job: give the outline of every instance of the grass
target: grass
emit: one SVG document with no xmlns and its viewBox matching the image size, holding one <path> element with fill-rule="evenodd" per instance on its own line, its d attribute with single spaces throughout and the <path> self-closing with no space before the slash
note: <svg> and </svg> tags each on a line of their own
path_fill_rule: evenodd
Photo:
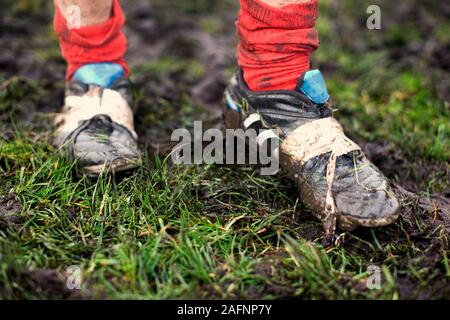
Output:
<svg viewBox="0 0 450 320">
<path fill-rule="evenodd" d="M 375 298 L 392 299 L 398 296 L 391 272 L 408 273 L 417 281 L 418 290 L 427 288 L 430 281 L 441 279 L 442 274 L 434 269 L 420 267 L 425 257 L 414 242 L 390 243 L 389 237 L 409 238 L 401 224 L 361 235 L 342 234 L 345 240 L 340 246 L 326 250 L 320 246 L 320 224 L 309 217 L 307 209 L 301 206 L 295 196 L 295 188 L 285 181 L 273 178 L 260 178 L 251 167 L 235 168 L 211 166 L 174 167 L 162 158 L 148 158 L 146 165 L 133 175 L 122 178 L 103 176 L 96 180 L 74 176 L 73 164 L 59 159 L 47 145 L 18 134 L 10 143 L 1 143 L 0 154 L 8 154 L 4 171 L 15 173 L 6 179 L 21 206 L 20 213 L 16 212 L 19 222 L 6 220 L 6 227 L 0 230 L 1 265 L 0 286 L 4 298 L 23 297 L 44 298 L 49 296 L 43 283 L 26 292 L 22 287 L 27 283 L 27 275 L 33 270 L 48 269 L 63 272 L 72 264 L 82 267 L 84 280 L 82 293 L 89 297 L 148 299 L 177 298 L 274 298 L 296 296 L 311 298 Z M 383 266 L 386 274 L 382 289 L 373 291 L 364 289 L 367 267 L 372 264 Z M 447 236 L 422 224 L 420 235 L 447 242 Z M 62 290 L 50 296 L 68 297 L 72 293 Z M 448 268 L 443 256 L 436 269 Z M 26 278 L 17 287 L 17 275 Z M 408 256 L 408 265 L 404 265 L 403 255 Z M 308 230 L 314 230 L 314 235 L 308 234 Z M 307 216 L 299 221 L 298 216 Z"/>
<path fill-rule="evenodd" d="M 344 83 L 339 76 L 332 77 L 330 82 L 330 90 L 335 94 L 335 99 L 344 107 L 336 106 L 343 111 L 352 117 L 345 122 L 350 126 L 357 135 L 369 141 L 380 140 L 395 142 L 407 155 L 412 157 L 419 156 L 436 160 L 445 161 L 450 158 L 450 125 L 448 121 L 450 117 L 450 112 L 445 103 L 433 98 L 426 86 L 423 79 L 418 75 L 407 72 L 403 72 L 391 79 L 390 88 L 377 88 L 384 93 L 378 98 L 375 93 L 369 93 L 368 89 L 363 86 L 364 78 Z"/>
<path fill-rule="evenodd" d="M 262 280 L 250 274 L 254 262 L 252 258 L 272 235 L 258 235 L 260 230 L 277 219 L 272 217 L 253 222 L 243 237 L 232 227 L 241 220 L 252 221 L 252 202 L 240 193 L 235 195 L 239 200 L 223 218 L 223 222 L 205 212 L 205 204 L 196 197 L 200 186 L 205 189 L 206 200 L 211 192 L 222 193 L 218 179 L 206 180 L 213 167 L 208 170 L 200 170 L 196 168 L 168 170 L 166 163 L 158 160 L 150 164 L 155 167 L 149 172 L 145 169 L 117 183 L 111 178 L 101 177 L 96 181 L 72 179 L 72 164 L 63 163 L 57 158 L 51 157 L 38 167 L 20 170 L 16 178 L 20 186 L 14 190 L 24 205 L 23 212 L 34 212 L 17 233 L 8 233 L 9 242 L 2 238 L 2 245 L 24 260 L 15 260 L 25 267 L 44 265 L 48 268 L 60 269 L 66 265 L 80 264 L 87 271 L 86 277 L 92 276 L 102 284 L 112 297 L 132 297 L 175 298 L 180 295 L 196 297 L 195 287 L 221 285 L 230 294 L 248 285 L 255 285 Z M 230 286 L 238 279 L 243 283 L 234 289 Z M 116 287 L 110 277 L 118 277 Z M 75 218 L 63 213 L 76 212 Z M 81 259 L 88 254 L 89 259 Z M 264 185 L 268 182 L 258 181 Z M 248 179 L 259 179 L 249 176 Z"/>
<path fill-rule="evenodd" d="M 314 54 L 314 63 L 325 71 L 330 91 L 339 110 L 336 115 L 353 137 L 379 145 L 389 142 L 391 152 L 383 153 L 381 164 L 385 161 L 394 165 L 389 172 L 394 182 L 409 185 L 419 196 L 405 195 L 402 200 L 402 215 L 398 222 L 386 228 L 339 233 L 337 244 L 329 249 L 322 246 L 322 227 L 298 198 L 295 186 L 285 177 L 260 177 L 256 168 L 245 166 L 175 166 L 166 157 L 147 152 L 144 165 L 132 174 L 91 179 L 77 173 L 75 164 L 59 158 L 51 144 L 51 124 L 48 116 L 38 111 L 57 105 L 54 92 L 61 86 L 22 75 L 0 74 L 0 294 L 0 298 L 77 298 L 140 299 L 266 298 L 349 299 L 449 298 L 448 285 L 450 278 L 447 217 L 437 201 L 448 196 L 449 123 L 450 117 L 448 104 L 437 95 L 432 78 L 435 69 L 425 73 L 390 59 L 391 49 L 381 44 L 395 42 L 406 44 L 417 39 L 418 30 L 405 35 L 394 27 L 379 35 L 368 35 L 372 50 L 355 51 L 336 36 L 336 14 L 364 15 L 352 6 L 334 11 L 330 1 L 323 1 L 319 27 L 323 47 Z M 138 128 L 144 138 L 142 148 L 148 150 L 147 130 L 169 131 L 174 126 L 188 126 L 205 107 L 189 98 L 189 85 L 200 80 L 207 71 L 195 58 L 195 47 L 189 49 L 190 55 L 185 60 L 175 44 L 170 44 L 157 59 L 150 61 L 134 74 L 140 106 Z M 220 33 L 228 20 L 218 15 L 219 25 L 210 16 L 220 14 L 204 1 L 186 1 L 178 10 L 187 17 L 202 15 L 209 20 L 198 19 L 198 29 L 208 33 Z M 66 285 L 67 269 L 74 265 L 82 268 L 82 290 L 69 290 Z M 380 266 L 382 281 L 380 290 L 368 290 L 369 266 Z M 62 67 L 52 48 L 45 52 L 40 45 L 36 59 Z M 164 95 L 164 82 L 176 82 L 176 91 L 170 96 Z M 22 10 L 27 3 L 23 0 L 15 10 Z M 355 41 L 364 36 L 355 31 Z"/>
</svg>

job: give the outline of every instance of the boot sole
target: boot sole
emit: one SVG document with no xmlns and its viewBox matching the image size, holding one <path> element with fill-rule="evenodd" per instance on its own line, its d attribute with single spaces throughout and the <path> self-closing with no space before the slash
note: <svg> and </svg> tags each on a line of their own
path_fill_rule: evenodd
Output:
<svg viewBox="0 0 450 320">
<path fill-rule="evenodd" d="M 87 166 L 80 168 L 80 171 L 90 177 L 97 177 L 104 173 L 108 174 L 112 174 L 122 172 L 130 171 L 136 169 L 142 165 L 142 161 L 138 160 L 135 162 L 130 162 L 130 160 L 122 161 L 124 160 L 120 160 L 107 164 L 97 165 L 91 166 Z"/>
</svg>

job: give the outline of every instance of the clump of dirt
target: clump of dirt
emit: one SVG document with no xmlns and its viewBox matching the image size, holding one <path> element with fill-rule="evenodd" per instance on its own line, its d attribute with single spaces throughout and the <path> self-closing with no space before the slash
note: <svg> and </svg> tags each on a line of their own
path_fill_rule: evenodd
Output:
<svg viewBox="0 0 450 320">
<path fill-rule="evenodd" d="M 251 286 L 246 289 L 247 299 L 258 299 L 265 296 L 274 296 L 280 299 L 288 299 L 293 297 L 295 293 L 295 289 L 291 286 L 285 284 L 290 282 L 289 281 L 282 272 L 284 270 L 283 261 L 287 256 L 287 253 L 284 250 L 276 251 L 265 254 L 263 258 L 259 259 L 253 268 L 253 274 L 261 277 L 266 283 L 263 287 Z M 273 280 L 277 278 L 277 282 Z"/>
<path fill-rule="evenodd" d="M 313 225 L 310 221 L 299 225 L 299 227 L 296 231 L 302 239 L 304 239 L 310 241 L 316 241 L 322 237 L 323 237 L 323 227 L 322 227 L 320 222 L 314 223 Z M 315 219 L 310 215 L 301 215 L 304 216 L 308 216 L 306 217 L 310 219 L 308 220 Z"/>
<path fill-rule="evenodd" d="M 9 278 L 14 280 L 15 283 L 20 283 L 20 287 L 9 288 L 3 287 L 0 283 L 0 292 L 3 297 L 13 299 L 22 299 L 27 297 L 24 293 L 28 294 L 32 293 L 34 297 L 38 297 L 42 299 L 54 299 L 58 300 L 63 299 L 75 299 L 73 300 L 89 299 L 92 293 L 82 291 L 75 289 L 73 290 L 69 289 L 67 283 L 68 279 L 68 275 L 53 269 L 37 269 L 29 272 L 22 271 L 10 270 L 7 273 Z"/>
<path fill-rule="evenodd" d="M 409 272 L 404 275 L 399 275 L 396 284 L 401 298 L 408 299 L 413 297 L 420 299 L 443 298 L 448 297 L 449 289 L 447 284 L 443 285 L 442 279 L 446 277 L 447 272 L 443 262 L 445 256 L 448 249 L 448 243 L 450 236 L 449 214 L 450 204 L 449 200 L 440 196 L 423 197 L 407 191 L 403 188 L 397 185 L 394 190 L 402 203 L 400 224 L 398 224 L 400 233 L 397 233 L 397 237 L 390 236 L 380 237 L 382 246 L 390 245 L 401 247 L 409 247 L 411 246 L 417 250 L 411 250 L 409 261 L 404 260 L 400 263 L 406 270 L 409 265 L 425 274 L 429 276 L 426 288 L 418 284 L 418 280 L 415 275 Z"/>
<path fill-rule="evenodd" d="M 22 224 L 24 220 L 22 216 L 20 216 L 20 212 L 22 211 L 22 207 L 17 198 L 15 194 L 10 194 L 0 198 L 0 230 L 3 229 L 10 228 L 15 229 Z"/>
</svg>

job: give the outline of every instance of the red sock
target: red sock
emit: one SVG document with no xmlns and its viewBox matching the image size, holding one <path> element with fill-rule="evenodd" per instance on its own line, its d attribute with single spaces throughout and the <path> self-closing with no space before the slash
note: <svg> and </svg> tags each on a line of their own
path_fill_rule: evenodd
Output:
<svg viewBox="0 0 450 320">
<path fill-rule="evenodd" d="M 294 3 L 281 7 L 273 7 L 259 0 L 240 0 L 241 8 L 237 25 L 240 42 L 238 46 L 238 62 L 243 71 L 244 78 L 249 88 L 255 91 L 278 90 L 294 90 L 301 75 L 310 68 L 310 55 L 319 46 L 318 34 L 315 28 L 315 22 L 318 16 L 317 0 L 304 3 Z"/>
<path fill-rule="evenodd" d="M 75 71 L 80 67 L 86 64 L 102 62 L 110 62 L 120 64 L 124 69 L 126 74 L 128 74 L 128 67 L 124 57 L 127 50 L 127 40 L 122 30 L 125 23 L 125 18 L 118 0 L 114 0 L 114 4 L 112 17 L 105 22 L 97 25 L 80 27 L 80 29 L 69 29 L 65 19 L 62 14 L 55 0 L 54 5 L 55 9 L 54 24 L 55 31 L 58 36 L 62 55 L 66 61 L 68 65 L 66 78 L 70 79 Z"/>
</svg>

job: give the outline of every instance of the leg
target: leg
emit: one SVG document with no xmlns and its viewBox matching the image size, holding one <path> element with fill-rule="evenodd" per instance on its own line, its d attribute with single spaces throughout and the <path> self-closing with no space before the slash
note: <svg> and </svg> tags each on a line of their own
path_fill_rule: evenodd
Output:
<svg viewBox="0 0 450 320">
<path fill-rule="evenodd" d="M 314 26 L 317 18 L 317 0 L 300 1 L 274 0 L 241 0 L 241 8 L 237 25 L 239 38 L 238 59 L 240 70 L 230 83 L 225 93 L 225 120 L 228 128 L 259 129 L 271 130 L 278 136 L 280 168 L 299 186 L 299 196 L 324 224 L 327 244 L 333 240 L 337 223 L 342 229 L 350 230 L 359 226 L 372 227 L 388 225 L 398 218 L 399 203 L 392 190 L 387 179 L 364 155 L 360 147 L 344 135 L 343 129 L 333 116 L 333 109 L 325 82 L 319 70 L 309 70 L 311 53 L 318 48 L 318 35 Z"/>
<path fill-rule="evenodd" d="M 54 26 L 59 39 L 62 55 L 68 63 L 65 104 L 62 111 L 55 119 L 56 130 L 55 145 L 64 149 L 69 158 L 76 160 L 81 170 L 94 177 L 104 171 L 116 172 L 135 168 L 140 162 L 140 155 L 137 145 L 137 136 L 134 130 L 133 112 L 129 105 L 131 94 L 127 79 L 128 69 L 124 56 L 127 49 L 127 39 L 122 31 L 125 19 L 118 0 L 55 0 L 55 11 Z"/>
<path fill-rule="evenodd" d="M 110 18 L 112 14 L 113 4 L 114 4 L 113 0 L 57 0 L 57 4 L 60 11 L 66 20 L 69 18 L 71 10 L 69 9 L 73 6 L 77 6 L 80 8 L 81 18 L 81 26 L 89 26 L 99 24 L 106 21 Z"/>
</svg>

